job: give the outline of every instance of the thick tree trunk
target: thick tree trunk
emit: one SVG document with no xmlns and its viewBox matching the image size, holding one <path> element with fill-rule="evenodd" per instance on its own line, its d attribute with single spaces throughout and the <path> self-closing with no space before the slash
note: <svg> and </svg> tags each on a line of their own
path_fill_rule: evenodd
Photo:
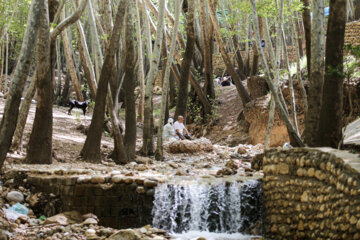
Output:
<svg viewBox="0 0 360 240">
<path fill-rule="evenodd" d="M 1 168 L 6 157 L 8 151 L 11 145 L 12 139 L 16 126 L 21 98 L 21 97 L 29 71 L 31 63 L 32 55 L 33 50 L 36 42 L 37 32 L 39 25 L 39 17 L 41 14 L 41 8 L 43 10 L 44 0 L 32 0 L 30 9 L 28 17 L 26 28 L 19 58 L 15 71 L 13 80 L 10 88 L 5 107 L 3 117 L 1 121 L 0 128 L 0 168 Z"/>
<path fill-rule="evenodd" d="M 307 145 L 312 146 L 316 146 L 318 141 L 319 133 L 319 121 L 320 117 L 321 101 L 322 89 L 324 78 L 324 68 L 325 62 L 324 58 L 325 52 L 324 28 L 325 24 L 324 7 L 324 0 L 313 1 L 312 9 L 313 15 L 311 43 L 311 71 L 309 80 L 310 86 L 308 93 L 308 110 L 306 115 L 305 124 L 304 138 Z"/>
<path fill-rule="evenodd" d="M 175 22 L 172 34 L 172 40 L 169 54 L 167 58 L 166 67 L 164 77 L 162 92 L 161 104 L 160 111 L 160 122 L 158 131 L 157 144 L 157 148 L 155 156 L 157 160 L 163 160 L 163 137 L 162 139 L 163 131 L 163 126 L 165 119 L 165 114 L 168 96 L 168 91 L 170 72 L 173 61 L 174 54 L 176 46 L 176 38 L 178 31 L 180 16 L 181 5 L 182 1 L 180 0 L 175 2 Z"/>
<path fill-rule="evenodd" d="M 216 38 L 218 44 L 221 52 L 222 57 L 226 66 L 227 71 L 229 72 L 232 78 L 235 83 L 238 93 L 242 101 L 243 106 L 244 105 L 250 101 L 250 97 L 242 83 L 238 75 L 235 70 L 229 57 L 226 52 L 222 39 L 220 31 L 219 23 L 216 16 L 214 6 L 212 6 L 211 1 L 212 0 L 207 0 L 209 11 L 210 9 L 210 15 Z"/>
<path fill-rule="evenodd" d="M 344 78 L 343 71 L 343 56 L 344 38 L 346 22 L 346 0 L 330 0 L 330 14 L 328 22 L 328 27 L 326 45 L 326 59 L 325 66 L 326 66 L 322 97 L 322 104 L 320 113 L 319 136 L 319 146 L 329 146 L 337 148 L 342 138 L 342 131 L 343 123 L 342 119 L 343 113 L 343 82 Z"/>
<path fill-rule="evenodd" d="M 36 84 L 38 101 L 37 101 L 35 118 L 27 149 L 27 153 L 26 162 L 34 164 L 52 164 L 52 107 L 53 97 L 53 85 L 51 69 L 50 33 L 49 14 L 47 0 L 42 9 L 41 19 L 39 23 L 39 28 L 37 44 L 37 76 Z"/>
<path fill-rule="evenodd" d="M 194 0 L 188 0 L 187 17 L 187 24 L 186 28 L 187 36 L 187 40 L 186 47 L 181 66 L 180 74 L 181 80 L 180 78 L 180 83 L 178 91 L 178 96 L 175 114 L 175 120 L 180 115 L 184 116 L 186 120 L 187 105 L 188 95 L 189 79 L 190 69 L 192 61 L 193 56 L 195 51 L 195 37 L 194 16 L 195 8 L 194 4 L 195 4 Z"/>
<path fill-rule="evenodd" d="M 158 23 L 157 27 L 158 31 L 156 33 L 155 45 L 153 53 L 151 57 L 150 69 L 148 75 L 145 92 L 144 120 L 143 137 L 143 146 L 142 150 L 144 155 L 148 156 L 153 154 L 153 101 L 152 103 L 153 97 L 153 93 L 152 93 L 157 71 L 158 69 L 158 65 L 160 57 L 161 49 L 161 45 L 163 36 L 163 32 L 165 7 L 165 0 L 159 0 L 159 12 Z"/>
<path fill-rule="evenodd" d="M 199 5 L 200 11 L 201 22 L 202 32 L 202 36 L 204 48 L 203 52 L 204 72 L 204 78 L 205 82 L 204 91 L 206 96 L 208 96 L 213 99 L 215 98 L 215 93 L 213 80 L 211 64 L 211 58 L 212 56 L 210 50 L 211 52 L 210 45 L 208 35 L 208 25 L 206 20 L 205 10 L 205 6 L 204 1 L 206 0 L 200 0 L 200 7 Z"/>
<path fill-rule="evenodd" d="M 101 71 L 95 102 L 95 106 L 93 116 L 85 143 L 81 151 L 81 155 L 85 161 L 94 162 L 101 162 L 100 149 L 101 139 L 104 120 L 106 100 L 109 79 L 112 77 L 113 71 L 113 67 L 115 63 L 115 55 L 118 49 L 119 45 L 120 35 L 124 20 L 124 15 L 125 11 L 128 1 L 124 0 L 121 0 L 119 4 L 118 11 L 116 17 L 115 23 L 115 27 L 111 36 L 110 41 L 109 47 L 107 49 L 103 66 Z"/>
<path fill-rule="evenodd" d="M 311 1 L 307 0 L 302 0 L 304 6 L 303 11 L 303 21 L 305 32 L 306 49 L 307 63 L 308 76 L 312 75 L 311 74 L 311 51 L 312 49 L 311 44 L 312 40 L 311 36 L 312 36 L 311 24 L 310 5 Z"/>
<path fill-rule="evenodd" d="M 133 3 L 128 5 L 126 16 L 127 16 L 125 24 L 126 26 L 125 34 L 126 38 L 126 49 L 127 49 L 125 58 L 126 58 L 125 76 L 126 76 L 124 84 L 125 92 L 126 90 L 125 97 L 125 132 L 124 143 L 128 158 L 129 161 L 135 161 L 136 133 L 136 112 L 135 95 L 134 93 L 136 80 L 134 72 L 135 59 L 134 36 L 133 37 L 134 30 L 132 12 L 134 8 L 136 11 L 135 3 Z"/>
</svg>

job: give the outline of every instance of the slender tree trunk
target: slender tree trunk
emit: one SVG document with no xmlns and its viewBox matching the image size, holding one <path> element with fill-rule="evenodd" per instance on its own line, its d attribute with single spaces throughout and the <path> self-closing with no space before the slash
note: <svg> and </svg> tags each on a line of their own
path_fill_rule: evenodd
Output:
<svg viewBox="0 0 360 240">
<path fill-rule="evenodd" d="M 136 23 L 137 43 L 138 52 L 139 70 L 140 90 L 140 96 L 138 108 L 138 122 L 143 122 L 144 107 L 145 89 L 145 77 L 144 68 L 143 61 L 144 63 L 143 56 L 143 49 L 142 38 L 141 29 L 140 16 L 138 4 L 137 0 L 135 2 L 135 7 L 134 9 L 136 13 Z"/>
<path fill-rule="evenodd" d="M 3 41 L 0 41 L 1 45 L 0 52 L 0 92 L 4 92 L 5 90 L 4 78 L 3 74 L 4 68 L 4 49 L 5 49 Z"/>
<path fill-rule="evenodd" d="M 319 135 L 320 140 L 318 145 L 323 146 L 329 146 L 337 148 L 342 138 L 343 117 L 343 82 L 344 78 L 343 69 L 343 56 L 344 38 L 346 22 L 346 0 L 330 0 L 330 14 L 328 22 L 327 38 L 326 43 L 326 60 L 325 64 L 326 70 L 322 96 L 322 102 L 320 114 Z"/>
<path fill-rule="evenodd" d="M 78 80 L 74 63 L 72 56 L 72 48 L 70 44 L 67 31 L 62 31 L 61 34 L 62 36 L 64 49 L 67 66 L 71 77 L 75 92 L 76 92 L 77 98 L 80 101 L 84 101 L 81 91 L 81 87 Z M 61 20 L 63 21 L 65 18 L 65 8 L 64 8 L 62 13 L 61 14 Z"/>
<path fill-rule="evenodd" d="M 128 4 L 125 23 L 126 27 L 125 33 L 126 39 L 126 64 L 125 72 L 126 78 L 124 83 L 125 91 L 125 108 L 126 112 L 125 117 L 125 134 L 124 141 L 125 147 L 129 161 L 135 161 L 136 133 L 136 110 L 135 97 L 134 93 L 136 80 L 134 72 L 135 59 L 134 58 L 135 55 L 134 40 L 133 36 L 134 30 L 132 13 L 133 9 L 137 10 L 134 1 L 132 4 Z"/>
<path fill-rule="evenodd" d="M 312 45 L 311 47 L 312 41 L 312 31 L 311 22 L 310 5 L 311 1 L 309 0 L 302 0 L 304 6 L 303 11 L 303 22 L 305 31 L 306 51 L 307 61 L 307 65 L 308 75 L 310 79 L 311 71 L 311 55 Z"/>
<path fill-rule="evenodd" d="M 256 76 L 258 73 L 259 66 L 258 68 L 259 62 L 259 53 L 256 47 L 253 50 L 253 60 L 251 70 L 250 76 Z M 260 35 L 260 39 L 262 39 L 262 29 L 263 24 L 262 17 L 259 17 L 258 22 L 259 20 Z"/>
<path fill-rule="evenodd" d="M 211 1 L 212 0 L 207 0 L 209 11 L 210 9 L 210 16 L 212 21 L 217 42 L 219 46 L 221 53 L 223 59 L 225 63 L 227 71 L 229 72 L 232 78 L 235 83 L 238 93 L 242 101 L 243 106 L 244 105 L 250 101 L 250 97 L 242 83 L 238 75 L 235 70 L 229 57 L 226 52 L 222 39 L 220 31 L 219 23 L 216 16 L 214 6 L 212 6 Z"/>
<path fill-rule="evenodd" d="M 188 0 L 187 17 L 187 24 L 186 28 L 187 36 L 187 42 L 182 64 L 181 65 L 180 76 L 181 78 L 178 92 L 178 96 L 175 114 L 175 120 L 180 114 L 186 118 L 187 106 L 188 95 L 189 79 L 190 69 L 192 61 L 193 56 L 195 51 L 195 35 L 194 18 L 195 8 L 194 4 L 195 4 L 194 0 Z"/>
<path fill-rule="evenodd" d="M 17 121 L 21 97 L 29 71 L 31 63 L 32 54 L 36 41 L 37 32 L 38 28 L 39 17 L 44 4 L 44 0 L 32 0 L 31 5 L 27 21 L 27 23 L 22 45 L 18 62 L 15 71 L 11 87 L 10 88 L 5 107 L 3 117 L 1 121 L 0 128 L 0 168 L 1 168 L 6 157 L 7 153 L 10 148 Z"/>
<path fill-rule="evenodd" d="M 18 150 L 21 145 L 22 141 L 23 134 L 31 104 L 36 91 L 37 71 L 35 71 L 33 78 L 29 87 L 27 90 L 25 97 L 21 104 L 19 114 L 12 144 L 12 150 L 14 151 Z"/>
<path fill-rule="evenodd" d="M 163 131 L 163 125 L 165 118 L 166 105 L 167 101 L 170 72 L 170 71 L 173 61 L 174 54 L 176 46 L 176 37 L 178 33 L 179 22 L 180 18 L 180 13 L 182 2 L 182 0 L 175 2 L 175 21 L 173 30 L 172 35 L 172 40 L 169 54 L 167 60 L 166 64 L 166 68 L 164 77 L 162 93 L 160 113 L 160 122 L 158 131 L 156 155 L 155 156 L 157 160 L 163 160 L 163 137 L 162 139 Z"/>
<path fill-rule="evenodd" d="M 57 63 L 56 61 L 57 67 L 57 76 L 56 93 L 55 98 L 56 98 L 60 97 L 61 93 L 61 75 L 62 71 L 61 60 L 60 41 L 60 39 L 56 39 L 56 49 Z"/>
<path fill-rule="evenodd" d="M 112 76 L 115 62 L 115 55 L 118 49 L 121 31 L 121 26 L 123 26 L 125 9 L 128 3 L 129 2 L 125 0 L 121 0 L 118 9 L 114 26 L 116 26 L 113 30 L 113 32 L 110 39 L 110 43 L 107 49 L 103 66 L 101 72 L 95 100 L 95 106 L 93 116 L 85 143 L 81 151 L 81 155 L 85 161 L 94 162 L 101 162 L 100 150 L 101 138 L 104 120 L 106 100 L 107 93 L 109 80 Z"/>
<path fill-rule="evenodd" d="M 96 77 L 94 69 L 89 52 L 84 32 L 81 22 L 82 21 L 77 21 L 77 29 L 79 41 L 78 41 L 81 60 L 82 65 L 87 79 L 92 97 L 95 98 L 96 94 L 96 90 L 97 86 Z M 75 1 L 73 0 L 73 5 L 75 5 Z"/>
<path fill-rule="evenodd" d="M 308 93 L 308 110 L 306 115 L 305 124 L 304 138 L 307 145 L 312 146 L 316 146 L 318 141 L 319 133 L 319 124 L 321 105 L 321 99 L 322 89 L 324 78 L 324 67 L 325 63 L 324 56 L 325 42 L 324 38 L 325 34 L 324 29 L 325 24 L 324 9 L 324 0 L 318 0 L 313 2 L 312 8 L 313 16 L 311 44 L 311 71 L 309 80 L 310 86 Z"/>
<path fill-rule="evenodd" d="M 26 161 L 27 163 L 50 164 L 52 163 L 52 112 L 53 92 L 53 82 L 51 76 L 51 71 L 50 67 L 51 63 L 50 38 L 50 31 L 48 5 L 46 0 L 44 6 L 41 11 L 42 11 L 38 35 L 37 46 L 37 63 L 38 65 L 36 77 L 37 76 L 36 84 L 38 100 L 36 107 L 36 112 L 33 127 L 28 144 Z"/>
<path fill-rule="evenodd" d="M 153 53 L 151 57 L 150 69 L 148 75 L 145 92 L 144 120 L 143 137 L 143 148 L 142 150 L 144 155 L 148 156 L 153 154 L 153 102 L 152 104 L 153 97 L 153 93 L 152 93 L 158 67 L 158 63 L 160 58 L 162 38 L 163 38 L 163 33 L 165 6 L 165 0 L 159 0 L 159 12 L 158 23 L 157 27 L 158 31 L 156 33 L 155 45 Z"/>
</svg>

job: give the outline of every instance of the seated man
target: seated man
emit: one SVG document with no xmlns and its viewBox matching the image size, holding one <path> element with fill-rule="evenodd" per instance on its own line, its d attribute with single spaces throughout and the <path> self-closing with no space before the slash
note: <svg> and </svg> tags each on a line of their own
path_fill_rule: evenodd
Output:
<svg viewBox="0 0 360 240">
<path fill-rule="evenodd" d="M 183 123 L 184 121 L 184 117 L 182 116 L 178 116 L 178 121 L 175 122 L 173 127 L 174 127 L 176 135 L 178 136 L 180 140 L 184 140 L 185 138 L 191 140 L 190 134 L 186 128 Z"/>
<path fill-rule="evenodd" d="M 168 122 L 163 128 L 163 140 L 164 142 L 177 140 L 177 139 L 173 126 L 173 120 L 174 119 L 170 118 L 169 117 Z"/>
</svg>

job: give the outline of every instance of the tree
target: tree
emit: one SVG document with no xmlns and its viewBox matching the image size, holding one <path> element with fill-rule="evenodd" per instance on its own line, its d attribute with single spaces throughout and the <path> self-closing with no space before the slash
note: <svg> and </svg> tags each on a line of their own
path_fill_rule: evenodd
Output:
<svg viewBox="0 0 360 240">
<path fill-rule="evenodd" d="M 0 124 L 0 168 L 5 160 L 7 153 L 10 148 L 12 140 L 13 135 L 16 127 L 17 119 L 19 110 L 18 109 L 20 104 L 22 92 L 23 92 L 25 83 L 29 72 L 31 61 L 32 54 L 36 41 L 37 32 L 39 27 L 39 17 L 44 4 L 44 0 L 32 0 L 30 10 L 27 21 L 27 25 L 24 36 L 18 63 L 16 67 L 13 80 L 10 88 L 5 107 L 3 117 Z"/>
<path fill-rule="evenodd" d="M 92 162 L 101 162 L 100 149 L 101 139 L 104 120 L 106 100 L 107 93 L 109 80 L 112 76 L 115 62 L 115 54 L 119 48 L 119 44 L 120 36 L 124 20 L 125 11 L 127 4 L 128 4 L 126 0 L 120 0 L 114 26 L 109 45 L 106 50 L 105 58 L 104 63 L 102 67 L 95 100 L 95 106 L 93 115 L 88 134 L 84 145 L 82 149 L 80 154 L 85 161 Z"/>
<path fill-rule="evenodd" d="M 311 50 L 311 70 L 309 79 L 310 85 L 308 96 L 308 110 L 306 115 L 305 124 L 304 138 L 307 145 L 312 146 L 317 146 L 317 139 L 319 136 L 319 121 L 321 105 L 321 97 L 322 89 L 324 78 L 324 68 L 325 62 L 324 58 L 325 52 L 324 53 L 325 45 L 324 35 L 325 19 L 324 8 L 325 4 L 323 0 L 312 1 L 313 23 L 312 22 Z"/>
<path fill-rule="evenodd" d="M 302 0 L 304 6 L 303 9 L 303 21 L 305 33 L 306 48 L 307 62 L 308 76 L 312 75 L 311 74 L 311 31 L 312 33 L 311 26 L 311 22 L 310 7 L 309 0 Z"/>
<path fill-rule="evenodd" d="M 150 58 L 150 68 L 146 85 L 145 94 L 144 118 L 143 139 L 143 144 L 142 151 L 144 155 L 148 156 L 153 154 L 153 101 L 152 103 L 153 97 L 153 93 L 152 93 L 156 76 L 156 73 L 158 69 L 158 65 L 160 58 L 162 38 L 163 38 L 163 32 L 162 30 L 164 25 L 165 5 L 165 0 L 159 0 L 159 12 L 156 36 L 155 40 L 154 49 L 152 54 Z"/>
<path fill-rule="evenodd" d="M 128 8 L 126 14 L 126 19 L 125 26 L 126 24 L 125 33 L 126 49 L 127 49 L 125 58 L 126 58 L 125 74 L 126 78 L 124 83 L 125 93 L 125 134 L 124 141 L 125 147 L 129 161 L 135 161 L 136 133 L 136 112 L 135 97 L 134 93 L 136 80 L 134 73 L 134 67 L 135 63 L 134 58 L 135 54 L 133 33 L 134 33 L 133 21 L 132 14 L 133 9 L 136 9 L 134 1 L 133 3 L 128 5 Z"/>
<path fill-rule="evenodd" d="M 222 57 L 226 66 L 227 71 L 229 72 L 232 78 L 235 83 L 238 93 L 242 101 L 243 106 L 244 105 L 250 101 L 250 97 L 242 83 L 240 78 L 236 72 L 233 66 L 229 57 L 226 52 L 221 35 L 219 23 L 216 16 L 215 11 L 215 7 L 212 3 L 212 0 L 207 0 L 208 7 L 210 12 L 210 17 L 212 21 L 212 25 L 213 25 L 216 38 L 218 44 L 221 52 Z"/>
<path fill-rule="evenodd" d="M 346 10 L 347 0 L 330 0 L 330 14 L 328 23 L 326 46 L 325 77 L 323 87 L 319 126 L 319 141 L 318 145 L 323 146 L 329 146 L 337 148 L 342 138 L 342 128 L 343 124 L 342 120 L 343 112 L 343 82 L 344 78 L 343 69 L 343 56 L 344 40 L 346 21 Z"/>
<path fill-rule="evenodd" d="M 37 50 L 36 54 L 38 67 L 37 70 L 36 89 L 37 87 L 38 101 L 36 107 L 36 112 L 33 127 L 28 144 L 26 162 L 31 163 L 52 164 L 52 104 L 48 104 L 53 102 L 53 82 L 51 77 L 50 62 L 50 37 L 49 12 L 48 1 L 46 0 L 42 9 L 41 19 L 39 23 L 39 29 L 37 43 Z"/>
<path fill-rule="evenodd" d="M 187 108 L 188 93 L 189 81 L 190 68 L 192 63 L 193 56 L 195 51 L 195 29 L 194 24 L 195 4 L 195 0 L 187 0 L 188 3 L 187 8 L 187 17 L 186 21 L 187 25 L 186 28 L 187 40 L 185 52 L 183 57 L 183 61 L 181 65 L 180 76 L 180 82 L 178 91 L 178 95 L 175 114 L 175 120 L 179 115 L 186 116 Z"/>
<path fill-rule="evenodd" d="M 162 93 L 160 113 L 160 124 L 158 131 L 157 144 L 157 148 L 155 156 L 157 160 L 162 160 L 163 158 L 163 137 L 162 139 L 163 131 L 163 125 L 165 118 L 165 114 L 166 106 L 168 95 L 168 91 L 170 72 L 171 67 L 173 62 L 173 58 L 176 46 L 176 37 L 178 33 L 179 22 L 180 18 L 180 13 L 181 5 L 182 1 L 176 1 L 175 4 L 175 23 L 173 29 L 172 36 L 172 40 L 169 54 L 167 59 L 165 72 L 163 84 Z"/>
</svg>

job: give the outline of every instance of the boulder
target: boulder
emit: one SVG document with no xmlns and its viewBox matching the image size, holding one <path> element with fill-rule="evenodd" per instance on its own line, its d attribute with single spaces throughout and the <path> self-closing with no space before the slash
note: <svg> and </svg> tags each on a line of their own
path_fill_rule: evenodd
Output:
<svg viewBox="0 0 360 240">
<path fill-rule="evenodd" d="M 123 229 L 125 230 L 121 230 L 115 233 L 108 238 L 108 240 L 140 240 L 142 239 L 141 234 L 134 230 L 130 229 Z"/>
<path fill-rule="evenodd" d="M 190 141 L 191 140 L 175 141 L 168 143 L 165 147 L 166 150 L 171 153 L 187 153 L 208 152 L 212 152 L 213 150 L 213 146 L 210 140 L 209 140 L 205 138 L 199 138 L 201 139 L 197 139 Z"/>
<path fill-rule="evenodd" d="M 85 225 L 89 225 L 93 224 L 94 225 L 98 224 L 98 221 L 96 219 L 92 218 L 88 218 L 81 224 Z"/>
<path fill-rule="evenodd" d="M 16 203 L 20 202 L 20 203 L 24 201 L 24 196 L 21 192 L 17 191 L 12 191 L 7 194 L 6 199 L 11 202 L 16 202 Z"/>
<path fill-rule="evenodd" d="M 45 225 L 49 224 L 53 224 L 66 225 L 77 223 L 81 223 L 82 221 L 82 216 L 79 212 L 75 211 L 69 211 L 71 212 L 66 212 L 55 215 L 46 219 L 43 224 Z"/>
</svg>

